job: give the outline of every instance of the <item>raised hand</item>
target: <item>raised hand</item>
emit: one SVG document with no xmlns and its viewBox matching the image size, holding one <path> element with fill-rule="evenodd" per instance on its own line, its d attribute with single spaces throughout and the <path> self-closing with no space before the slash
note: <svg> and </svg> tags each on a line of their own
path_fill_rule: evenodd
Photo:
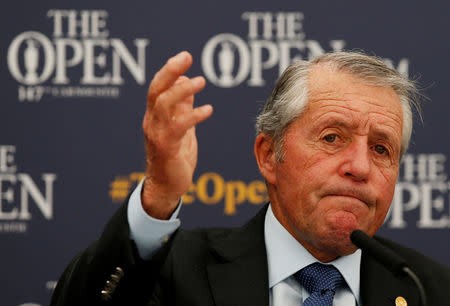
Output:
<svg viewBox="0 0 450 306">
<path fill-rule="evenodd" d="M 143 122 L 143 130 L 146 142 L 146 177 L 141 197 L 144 209 L 150 216 L 160 219 L 167 219 L 175 209 L 180 198 L 188 189 L 192 181 L 192 177 L 197 163 L 198 147 L 195 131 L 195 125 L 211 116 L 213 110 L 211 105 L 205 105 L 198 107 L 194 107 L 194 95 L 203 89 L 205 85 L 205 80 L 202 76 L 191 78 L 182 75 L 192 66 L 192 56 L 185 51 L 171 58 L 167 62 L 155 75 L 149 86 L 147 107 Z"/>
</svg>

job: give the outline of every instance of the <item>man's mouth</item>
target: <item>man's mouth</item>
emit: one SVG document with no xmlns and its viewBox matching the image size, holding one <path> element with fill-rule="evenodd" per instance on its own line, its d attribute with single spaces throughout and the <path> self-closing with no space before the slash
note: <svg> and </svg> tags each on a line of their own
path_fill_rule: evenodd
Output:
<svg viewBox="0 0 450 306">
<path fill-rule="evenodd" d="M 358 200 L 363 203 L 369 207 L 375 206 L 375 202 L 372 197 L 368 196 L 367 193 L 361 191 L 356 189 L 337 189 L 329 190 L 325 193 L 325 196 L 344 197 L 350 198 Z"/>
</svg>

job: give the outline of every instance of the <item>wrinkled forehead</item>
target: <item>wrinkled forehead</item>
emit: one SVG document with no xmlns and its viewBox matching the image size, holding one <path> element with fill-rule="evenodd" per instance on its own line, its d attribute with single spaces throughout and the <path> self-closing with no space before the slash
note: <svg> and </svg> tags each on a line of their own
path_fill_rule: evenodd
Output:
<svg viewBox="0 0 450 306">
<path fill-rule="evenodd" d="M 403 111 L 399 97 L 395 91 L 390 87 L 384 87 L 372 85 L 362 79 L 355 76 L 349 73 L 335 70 L 325 66 L 320 66 L 311 71 L 308 81 L 308 99 L 304 114 L 310 116 L 312 120 L 318 120 L 324 117 L 328 118 L 331 115 L 347 118 L 348 122 L 366 122 L 366 125 L 386 125 L 400 133 L 402 132 L 403 124 Z"/>
</svg>

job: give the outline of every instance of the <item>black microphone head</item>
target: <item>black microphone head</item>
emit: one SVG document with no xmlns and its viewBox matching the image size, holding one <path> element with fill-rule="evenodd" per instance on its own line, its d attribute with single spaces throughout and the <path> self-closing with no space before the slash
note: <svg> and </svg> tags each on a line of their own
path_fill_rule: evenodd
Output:
<svg viewBox="0 0 450 306">
<path fill-rule="evenodd" d="M 364 232 L 360 230 L 355 230 L 351 233 L 350 238 L 352 242 L 352 243 L 359 247 L 360 247 L 360 241 L 366 239 L 370 239 L 370 237 Z"/>
</svg>

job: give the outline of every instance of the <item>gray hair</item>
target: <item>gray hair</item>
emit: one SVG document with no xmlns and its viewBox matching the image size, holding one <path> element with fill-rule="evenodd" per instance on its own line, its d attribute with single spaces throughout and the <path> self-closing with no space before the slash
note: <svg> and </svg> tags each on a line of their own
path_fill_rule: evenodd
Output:
<svg viewBox="0 0 450 306">
<path fill-rule="evenodd" d="M 324 63 L 329 64 L 338 71 L 350 73 L 370 85 L 392 88 L 398 94 L 403 112 L 403 130 L 400 157 L 405 153 L 408 147 L 412 132 L 412 108 L 415 108 L 420 116 L 419 92 L 415 82 L 402 75 L 394 69 L 389 68 L 380 58 L 369 56 L 361 52 L 336 52 L 324 54 L 310 61 L 298 61 L 291 64 L 281 75 L 263 109 L 256 119 L 256 134 L 263 133 L 269 135 L 274 143 L 277 161 L 283 161 L 285 152 L 283 144 L 285 132 L 289 125 L 304 112 L 308 99 L 308 77 L 311 71 L 316 65 Z"/>
</svg>

